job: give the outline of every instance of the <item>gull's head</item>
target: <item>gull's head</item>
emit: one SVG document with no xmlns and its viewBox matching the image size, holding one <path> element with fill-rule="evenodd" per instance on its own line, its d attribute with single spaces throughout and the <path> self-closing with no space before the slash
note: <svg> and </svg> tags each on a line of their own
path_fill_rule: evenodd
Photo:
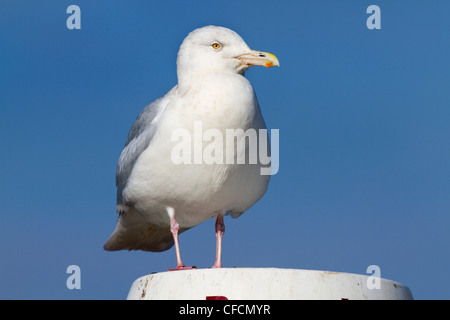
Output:
<svg viewBox="0 0 450 320">
<path fill-rule="evenodd" d="M 264 66 L 266 67 L 279 66 L 279 62 L 275 55 L 265 52 L 250 49 L 243 39 L 235 32 L 227 28 L 215 26 L 207 26 L 192 31 L 184 40 L 180 47 L 177 60 L 177 71 L 179 80 L 184 77 L 189 78 L 197 74 L 213 72 L 237 73 L 242 74 L 247 69 L 252 66 Z"/>
</svg>

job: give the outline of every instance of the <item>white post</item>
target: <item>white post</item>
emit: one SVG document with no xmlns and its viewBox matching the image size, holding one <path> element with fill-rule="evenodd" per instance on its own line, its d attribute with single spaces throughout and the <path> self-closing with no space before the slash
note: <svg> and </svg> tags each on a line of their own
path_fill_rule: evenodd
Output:
<svg viewBox="0 0 450 320">
<path fill-rule="evenodd" d="M 212 297 L 219 297 L 231 300 L 279 300 L 293 299 L 324 300 L 347 299 L 351 300 L 358 299 L 371 300 L 375 299 L 398 300 L 413 300 L 412 292 L 406 287 L 396 282 L 380 278 L 379 285 L 375 287 L 366 285 L 371 282 L 368 275 L 363 275 L 337 272 L 293 269 L 267 268 L 222 268 L 220 269 L 200 269 L 164 272 L 147 275 L 135 280 L 129 292 L 127 299 L 132 300 L 167 300 L 171 299 L 188 300 L 205 300 Z"/>
</svg>

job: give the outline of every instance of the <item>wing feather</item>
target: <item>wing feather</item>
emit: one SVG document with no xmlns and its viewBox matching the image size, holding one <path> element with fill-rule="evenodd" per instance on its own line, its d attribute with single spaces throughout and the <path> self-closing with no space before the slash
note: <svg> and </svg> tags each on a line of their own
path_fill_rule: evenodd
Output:
<svg viewBox="0 0 450 320">
<path fill-rule="evenodd" d="M 125 188 L 134 166 L 137 160 L 144 150 L 148 147 L 158 128 L 158 123 L 161 116 L 165 109 L 171 103 L 176 86 L 164 96 L 156 100 L 143 109 L 135 121 L 129 132 L 127 140 L 118 162 L 116 173 L 117 197 L 117 205 L 121 206 L 125 205 L 122 195 L 123 188 Z"/>
</svg>

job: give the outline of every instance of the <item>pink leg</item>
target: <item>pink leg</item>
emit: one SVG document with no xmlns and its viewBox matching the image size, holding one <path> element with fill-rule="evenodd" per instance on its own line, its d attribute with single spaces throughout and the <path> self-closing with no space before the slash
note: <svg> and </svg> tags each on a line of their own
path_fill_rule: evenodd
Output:
<svg viewBox="0 0 450 320">
<path fill-rule="evenodd" d="M 177 262 L 176 268 L 174 269 L 169 269 L 169 271 L 192 269 L 197 268 L 195 267 L 187 267 L 182 263 L 178 239 L 179 225 L 175 218 L 175 211 L 172 207 L 167 207 L 167 212 L 169 216 L 170 220 L 170 230 L 172 234 L 175 246 Z"/>
<path fill-rule="evenodd" d="M 216 257 L 215 262 L 212 268 L 222 268 L 221 259 L 222 243 L 222 239 L 225 231 L 224 218 L 223 214 L 219 213 L 216 218 L 215 228 L 216 232 Z"/>
<path fill-rule="evenodd" d="M 175 246 L 176 254 L 177 264 L 175 269 L 168 269 L 171 270 L 179 270 L 184 269 L 187 267 L 182 263 L 181 258 L 180 250 L 179 246 L 178 237 L 179 225 L 174 216 L 170 216 L 170 230 L 172 234 Z"/>
</svg>

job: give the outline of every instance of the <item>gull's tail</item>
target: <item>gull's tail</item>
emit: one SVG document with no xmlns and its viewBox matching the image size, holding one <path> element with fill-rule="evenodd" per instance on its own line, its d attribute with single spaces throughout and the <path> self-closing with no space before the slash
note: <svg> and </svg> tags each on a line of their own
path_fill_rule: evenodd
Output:
<svg viewBox="0 0 450 320">
<path fill-rule="evenodd" d="M 159 252 L 167 250 L 174 245 L 172 234 L 169 226 L 163 227 L 150 223 L 143 219 L 141 215 L 131 208 L 128 212 L 119 214 L 116 229 L 104 245 L 104 249 L 107 251 L 114 251 L 127 249 L 130 250 L 138 250 Z M 188 230 L 180 228 L 179 233 Z"/>
</svg>

